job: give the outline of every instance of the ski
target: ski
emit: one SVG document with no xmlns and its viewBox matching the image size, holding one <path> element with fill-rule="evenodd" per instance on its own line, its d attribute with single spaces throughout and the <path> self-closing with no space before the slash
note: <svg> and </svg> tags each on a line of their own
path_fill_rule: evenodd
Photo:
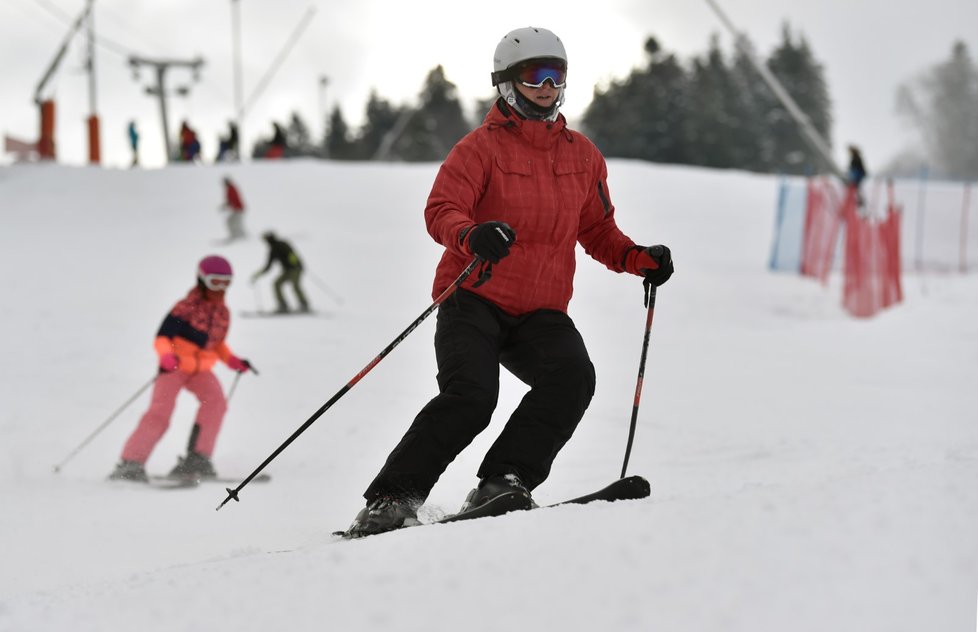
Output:
<svg viewBox="0 0 978 632">
<path fill-rule="evenodd" d="M 148 488 L 165 490 L 184 489 L 194 488 L 198 486 L 198 481 L 194 480 L 179 480 L 169 479 L 165 477 L 155 477 L 151 476 L 148 480 L 117 480 L 109 479 L 108 482 L 113 486 L 130 489 L 141 489 Z"/>
<path fill-rule="evenodd" d="M 178 480 L 168 479 L 164 477 L 150 477 L 149 481 L 143 484 L 148 486 L 153 489 L 166 490 L 191 489 L 199 486 L 199 481 L 190 479 L 186 480 Z"/>
<path fill-rule="evenodd" d="M 500 516 L 513 511 L 528 510 L 532 508 L 532 501 L 525 494 L 518 492 L 511 492 L 502 494 L 477 507 L 459 513 L 446 516 L 430 524 L 442 524 L 479 518 Z"/>
<path fill-rule="evenodd" d="M 574 504 L 581 505 L 597 501 L 614 502 L 624 500 L 635 500 L 649 497 L 651 490 L 650 483 L 641 476 L 631 476 L 617 480 L 605 487 L 594 492 L 537 508 L 535 509 L 545 509 Z M 433 522 L 407 526 L 427 526 L 481 518 L 501 516 L 511 512 L 534 509 L 524 494 L 514 492 L 501 495 L 485 504 L 467 511 L 446 516 Z M 333 535 L 347 539 L 354 539 L 368 536 L 352 534 L 349 530 L 333 532 Z M 391 531 L 396 531 L 409 527 L 405 526 Z"/>
<path fill-rule="evenodd" d="M 548 508 L 571 504 L 585 504 L 596 501 L 602 501 L 613 502 L 623 500 L 635 500 L 648 497 L 651 492 L 650 482 L 640 476 L 630 476 L 615 481 L 601 490 L 582 496 L 545 506 L 544 508 Z"/>
<path fill-rule="evenodd" d="M 188 480 L 170 478 L 168 475 L 149 475 L 150 483 L 165 483 L 184 484 L 184 486 L 195 486 L 198 484 L 215 483 L 226 484 L 232 484 L 240 482 L 245 477 L 236 477 L 220 476 L 211 478 L 195 479 Z M 270 482 L 272 477 L 265 472 L 254 477 L 250 482 L 257 483 L 263 483 Z"/>
<path fill-rule="evenodd" d="M 307 317 L 332 318 L 333 314 L 329 312 L 324 312 L 312 310 L 306 311 L 290 311 L 286 312 L 266 311 L 243 311 L 239 312 L 240 316 L 246 318 L 274 318 Z"/>
</svg>

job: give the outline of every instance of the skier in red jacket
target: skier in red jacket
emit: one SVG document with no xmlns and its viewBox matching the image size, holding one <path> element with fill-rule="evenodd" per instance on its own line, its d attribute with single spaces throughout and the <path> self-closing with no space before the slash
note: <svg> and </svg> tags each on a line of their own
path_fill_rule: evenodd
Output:
<svg viewBox="0 0 978 632">
<path fill-rule="evenodd" d="M 595 372 L 582 338 L 566 311 L 573 289 L 576 244 L 613 272 L 639 275 L 656 285 L 664 284 L 674 271 L 669 248 L 638 246 L 617 227 L 606 180 L 605 158 L 585 136 L 568 128 L 560 112 L 567 72 L 567 56 L 561 40 L 547 29 L 528 27 L 509 32 L 496 47 L 492 80 L 500 95 L 481 126 L 466 136 L 452 149 L 435 179 L 424 214 L 429 234 L 445 249 L 435 274 L 434 296 L 446 289 L 476 255 L 484 260 L 480 274 L 474 274 L 438 309 L 435 339 L 439 394 L 422 409 L 363 496 L 368 500 L 347 533 L 355 538 L 417 523 L 417 510 L 448 465 L 488 424 L 498 401 L 500 364 L 530 387 L 476 472 L 480 480 L 463 505 L 463 510 L 484 504 L 499 494 L 517 491 L 532 505 L 531 491 L 547 478 L 556 455 L 573 434 L 595 391 Z"/>
<path fill-rule="evenodd" d="M 225 192 L 225 200 L 220 209 L 228 212 L 227 220 L 228 234 L 229 232 L 228 241 L 232 241 L 236 239 L 244 238 L 246 234 L 244 227 L 243 218 L 245 209 L 243 201 L 239 191 L 229 176 L 224 176 L 223 181 Z"/>
</svg>

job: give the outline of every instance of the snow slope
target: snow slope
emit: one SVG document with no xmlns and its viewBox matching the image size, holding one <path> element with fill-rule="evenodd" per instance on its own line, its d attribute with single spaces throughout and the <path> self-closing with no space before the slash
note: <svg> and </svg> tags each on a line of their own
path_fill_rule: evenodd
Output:
<svg viewBox="0 0 978 632">
<path fill-rule="evenodd" d="M 229 257 L 239 275 L 227 298 L 234 314 L 229 344 L 262 371 L 238 383 L 214 459 L 220 472 L 244 477 L 426 308 L 439 248 L 426 234 L 420 212 L 438 166 L 298 162 L 136 171 L 30 166 L 0 168 L 0 310 L 5 334 L 0 380 L 0 631 L 396 630 L 957 631 L 975 626 L 978 545 L 978 276 L 905 277 L 906 303 L 869 321 L 852 320 L 840 308 L 839 278 L 828 286 L 765 270 L 778 185 L 772 177 L 611 161 L 610 186 L 620 226 L 640 243 L 663 242 L 673 247 L 678 272 L 659 293 L 637 436 L 629 470 L 652 480 L 653 496 L 645 501 L 574 507 L 406 531 L 349 543 L 331 538 L 362 507 L 361 493 L 417 410 L 434 394 L 433 319 L 425 323 L 270 465 L 273 483 L 248 485 L 237 502 L 213 511 L 227 494 L 217 485 L 166 493 L 104 481 L 149 398 L 144 394 L 56 474 L 51 470 L 155 373 L 152 338 L 165 312 L 192 286 L 196 260 L 212 251 Z M 640 281 L 610 272 L 581 253 L 571 314 L 584 334 L 598 373 L 598 390 L 584 422 L 535 496 L 544 504 L 605 485 L 621 468 L 645 319 Z M 313 272 L 306 289 L 327 318 L 245 319 L 238 313 L 272 305 L 269 276 L 252 289 L 246 276 L 264 263 L 265 248 L 256 235 L 270 227 L 292 240 Z M 429 498 L 428 515 L 457 510 L 484 452 L 525 389 L 507 375 L 494 425 L 452 464 Z M 227 173 L 238 182 L 248 207 L 248 241 L 225 245 L 220 178 Z M 196 402 L 182 394 L 169 432 L 148 462 L 151 471 L 166 472 L 186 443 Z M 221 366 L 217 374 L 229 388 L 232 374 Z"/>
</svg>

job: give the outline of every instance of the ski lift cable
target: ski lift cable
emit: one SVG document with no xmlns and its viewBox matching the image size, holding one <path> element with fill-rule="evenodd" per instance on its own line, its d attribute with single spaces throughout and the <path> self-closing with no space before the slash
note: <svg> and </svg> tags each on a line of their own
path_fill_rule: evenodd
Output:
<svg viewBox="0 0 978 632">
<path fill-rule="evenodd" d="M 128 39 L 137 39 L 140 49 L 152 48 L 154 53 L 158 56 L 162 56 L 161 52 L 167 50 L 169 47 L 163 45 L 157 40 L 147 38 L 146 29 L 134 29 L 131 24 L 126 22 L 125 18 L 116 12 L 104 6 L 98 7 L 98 15 L 100 20 L 107 21 L 113 24 L 127 33 L 131 37 Z M 126 54 L 131 54 L 131 49 Z M 150 46 L 146 46 L 147 42 Z"/>
<path fill-rule="evenodd" d="M 70 24 L 71 18 L 66 16 L 63 18 L 59 17 L 55 17 L 46 12 L 42 13 L 38 12 L 33 0 L 19 0 L 19 4 L 9 3 L 0 4 L 0 8 L 5 9 L 15 8 L 22 14 L 39 23 L 43 23 L 46 28 L 57 29 L 61 33 L 61 25 Z M 54 22 L 56 21 L 59 26 L 55 27 Z"/>
<path fill-rule="evenodd" d="M 48 0 L 34 0 L 33 6 L 39 7 L 63 24 L 72 27 L 76 20 Z M 127 58 L 132 52 L 129 48 L 98 33 L 95 37 L 95 43 L 107 51 Z"/>
<path fill-rule="evenodd" d="M 819 154 L 827 165 L 836 176 L 842 180 L 846 180 L 845 172 L 839 167 L 833 158 L 830 144 L 821 135 L 815 128 L 808 116 L 797 104 L 765 64 L 761 63 L 756 56 L 745 35 L 739 31 L 719 6 L 715 0 L 706 0 L 707 4 L 712 8 L 721 22 L 734 38 L 736 47 L 744 53 L 748 60 L 797 124 L 804 139 L 815 152 Z"/>
<path fill-rule="evenodd" d="M 238 120 L 244 119 L 245 114 L 254 104 L 271 81 L 315 15 L 317 10 L 314 5 L 310 5 L 305 14 L 296 27 L 286 44 L 276 57 L 272 64 L 261 79 L 249 98 L 238 113 Z"/>
<path fill-rule="evenodd" d="M 68 33 L 63 39 L 62 43 L 51 62 L 46 69 L 35 89 L 34 100 L 39 105 L 42 101 L 42 94 L 50 81 L 57 71 L 68 50 L 69 45 L 77 33 L 78 33 L 89 16 L 91 5 L 88 6 L 72 23 Z"/>
</svg>

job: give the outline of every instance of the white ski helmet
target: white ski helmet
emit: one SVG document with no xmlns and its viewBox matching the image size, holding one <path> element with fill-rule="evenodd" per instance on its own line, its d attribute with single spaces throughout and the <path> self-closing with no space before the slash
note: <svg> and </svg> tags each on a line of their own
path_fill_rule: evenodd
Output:
<svg viewBox="0 0 978 632">
<path fill-rule="evenodd" d="M 525 27 L 511 31 L 504 36 L 496 47 L 493 60 L 492 82 L 509 106 L 516 108 L 525 115 L 529 113 L 519 107 L 516 92 L 510 72 L 514 67 L 523 62 L 534 59 L 558 59 L 567 65 L 567 57 L 565 49 L 559 37 L 547 29 L 534 27 Z M 555 120 L 560 106 L 564 100 L 564 87 L 561 86 L 550 113 L 545 116 L 545 120 Z"/>
</svg>

